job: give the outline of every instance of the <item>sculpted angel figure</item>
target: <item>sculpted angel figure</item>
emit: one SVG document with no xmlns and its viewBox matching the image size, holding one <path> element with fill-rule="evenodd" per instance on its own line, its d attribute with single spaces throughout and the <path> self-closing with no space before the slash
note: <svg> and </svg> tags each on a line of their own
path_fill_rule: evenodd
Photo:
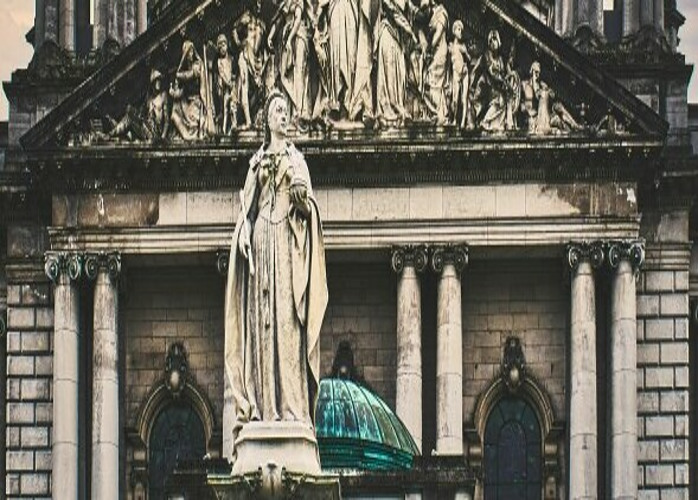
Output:
<svg viewBox="0 0 698 500">
<path fill-rule="evenodd" d="M 287 138 L 289 108 L 285 96 L 274 91 L 268 98 L 265 108 L 265 142 L 251 159 L 244 186 L 240 194 L 241 210 L 233 236 L 226 293 L 225 330 L 226 421 L 233 422 L 233 435 L 249 421 L 297 421 L 311 426 L 319 373 L 319 334 L 328 299 L 322 229 L 306 163 L 303 156 Z M 225 440 L 234 440 L 234 436 L 225 436 Z"/>
</svg>

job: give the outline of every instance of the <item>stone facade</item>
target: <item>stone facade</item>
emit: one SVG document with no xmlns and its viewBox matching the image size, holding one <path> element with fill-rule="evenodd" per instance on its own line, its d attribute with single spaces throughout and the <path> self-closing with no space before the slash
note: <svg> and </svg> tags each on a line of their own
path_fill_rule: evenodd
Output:
<svg viewBox="0 0 698 500">
<path fill-rule="evenodd" d="M 682 18 L 673 2 L 618 2 L 605 23 L 600 1 L 558 0 L 553 7 L 527 2 L 532 15 L 510 0 L 428 2 L 389 29 L 411 23 L 430 57 L 406 54 L 404 63 L 424 64 L 422 92 L 405 88 L 409 119 L 388 119 L 377 112 L 399 105 L 399 96 L 374 95 L 355 116 L 345 104 L 312 119 L 293 109 L 294 142 L 307 160 L 323 224 L 330 300 L 320 336 L 321 376 L 332 376 L 339 346 L 350 345 L 357 379 L 380 396 L 403 421 L 421 452 L 410 472 L 340 471 L 343 491 L 350 498 L 392 497 L 418 499 L 520 497 L 496 472 L 519 456 L 534 463 L 526 475 L 527 498 L 689 499 L 698 495 L 698 387 L 695 383 L 698 352 L 698 161 L 694 154 L 696 118 L 686 99 L 690 71 L 677 46 Z M 0 320 L 4 445 L 0 467 L 7 498 L 122 498 L 142 500 L 160 495 L 175 463 L 171 450 L 191 458 L 179 466 L 205 467 L 224 457 L 224 300 L 231 235 L 240 210 L 239 189 L 263 132 L 244 122 L 244 102 L 214 117 L 224 98 L 202 84 L 195 133 L 182 128 L 181 116 L 157 114 L 163 101 L 179 109 L 186 104 L 176 88 L 205 68 L 219 68 L 198 83 L 217 81 L 230 57 L 214 50 L 212 34 L 236 32 L 247 45 L 260 25 L 279 18 L 234 2 L 153 2 L 149 29 L 146 1 L 98 1 L 91 38 L 84 18 L 86 1 L 37 1 L 34 60 L 4 85 L 10 104 L 9 143 L 0 163 Z M 460 104 L 438 89 L 440 55 L 459 50 L 456 19 L 461 21 L 472 86 Z M 393 1 L 366 2 L 362 23 L 399 21 Z M 307 70 L 312 98 L 323 104 L 323 58 L 313 56 Z M 514 441 L 492 441 L 509 424 L 537 443 L 522 454 Z M 261 82 L 247 96 L 258 109 L 265 95 Z M 268 60 L 266 51 L 242 54 L 237 61 Z M 446 46 L 431 38 L 440 23 L 446 26 Z M 363 90 L 379 93 L 378 70 Z M 292 102 L 301 85 L 286 88 Z"/>
</svg>

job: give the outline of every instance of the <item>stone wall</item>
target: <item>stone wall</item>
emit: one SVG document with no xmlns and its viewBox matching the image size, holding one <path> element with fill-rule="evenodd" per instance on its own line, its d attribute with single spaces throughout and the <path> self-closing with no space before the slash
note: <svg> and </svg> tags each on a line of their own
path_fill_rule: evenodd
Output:
<svg viewBox="0 0 698 500">
<path fill-rule="evenodd" d="M 568 328 L 569 290 L 565 285 L 561 259 L 534 261 L 471 261 L 462 276 L 463 296 L 463 353 L 464 367 L 463 396 L 464 420 L 471 425 L 477 399 L 499 373 L 503 350 L 507 337 L 514 335 L 520 338 L 527 365 L 528 373 L 532 375 L 543 385 L 551 399 L 556 418 L 565 420 L 565 353 Z"/>
<path fill-rule="evenodd" d="M 51 287 L 43 276 L 43 267 L 39 261 L 32 269 L 8 267 L 7 304 L 8 308 L 7 357 L 7 386 L 6 453 L 6 498 L 50 496 L 52 401 L 51 391 L 52 369 L 52 339 L 53 315 Z"/>
</svg>

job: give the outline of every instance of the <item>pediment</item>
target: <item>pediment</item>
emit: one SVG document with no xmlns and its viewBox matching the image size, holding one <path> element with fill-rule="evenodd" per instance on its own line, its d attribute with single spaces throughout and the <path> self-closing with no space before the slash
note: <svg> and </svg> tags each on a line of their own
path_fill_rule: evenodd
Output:
<svg viewBox="0 0 698 500">
<path fill-rule="evenodd" d="M 463 144 L 495 139 L 594 142 L 622 141 L 628 138 L 662 140 L 668 128 L 664 120 L 512 0 L 422 0 L 419 5 L 412 0 L 320 0 L 246 1 L 199 0 L 173 3 L 144 34 L 96 72 L 21 138 L 27 151 L 98 150 L 123 146 L 160 150 L 215 146 L 225 148 L 258 144 L 263 136 L 263 104 L 268 93 L 279 89 L 290 97 L 294 140 L 321 143 L 351 141 L 385 144 L 415 139 Z"/>
</svg>

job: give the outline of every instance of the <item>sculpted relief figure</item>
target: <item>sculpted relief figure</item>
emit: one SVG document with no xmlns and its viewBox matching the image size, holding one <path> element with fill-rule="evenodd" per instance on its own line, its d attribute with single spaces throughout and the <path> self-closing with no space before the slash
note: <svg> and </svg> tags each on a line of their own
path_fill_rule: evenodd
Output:
<svg viewBox="0 0 698 500">
<path fill-rule="evenodd" d="M 523 97 L 522 108 L 528 123 L 528 129 L 530 133 L 540 135 L 548 135 L 555 132 L 559 133 L 579 130 L 583 128 L 572 116 L 562 103 L 556 100 L 555 92 L 541 79 L 541 67 L 539 62 L 533 61 L 530 70 L 530 78 L 522 83 L 522 91 Z"/>
<path fill-rule="evenodd" d="M 213 135 L 213 114 L 211 98 L 208 87 L 208 76 L 206 66 L 196 51 L 194 44 L 186 39 L 183 43 L 181 60 L 175 75 L 175 79 L 170 88 L 170 95 L 174 101 L 171 118 L 172 123 L 180 138 L 186 141 L 201 139 Z"/>
<path fill-rule="evenodd" d="M 309 176 L 308 168 L 303 156 L 287 138 L 289 110 L 285 96 L 277 91 L 268 97 L 265 109 L 265 142 L 251 160 L 244 187 L 240 194 L 241 211 L 233 236 L 226 295 L 225 331 L 226 339 L 225 366 L 227 395 L 233 415 L 223 417 L 234 421 L 234 435 L 248 421 L 296 421 L 312 426 L 312 412 L 319 374 L 319 335 L 328 297 L 321 223 Z"/>
<path fill-rule="evenodd" d="M 465 128 L 470 129 L 474 128 L 474 119 L 472 116 L 470 104 L 470 71 L 469 66 L 471 62 L 471 57 L 463 39 L 463 22 L 457 19 L 452 26 L 453 40 L 449 46 L 450 59 L 451 63 L 451 108 L 450 112 L 453 120 L 460 128 Z M 460 111 L 460 119 L 457 117 Z"/>
<path fill-rule="evenodd" d="M 229 133 L 231 129 L 235 128 L 237 124 L 238 90 L 232 55 L 230 55 L 228 41 L 225 35 L 221 34 L 217 37 L 216 46 L 217 51 L 216 72 L 216 86 L 215 86 L 219 109 L 218 119 L 221 133 L 225 135 Z"/>
<path fill-rule="evenodd" d="M 428 0 L 428 7 L 430 11 L 429 28 L 429 62 L 426 73 L 426 86 L 428 90 L 426 104 L 432 117 L 438 125 L 446 125 L 448 118 L 449 106 L 448 95 L 448 80 L 447 76 L 449 52 L 447 38 L 449 22 L 448 14 L 444 6 L 437 0 Z"/>
</svg>

